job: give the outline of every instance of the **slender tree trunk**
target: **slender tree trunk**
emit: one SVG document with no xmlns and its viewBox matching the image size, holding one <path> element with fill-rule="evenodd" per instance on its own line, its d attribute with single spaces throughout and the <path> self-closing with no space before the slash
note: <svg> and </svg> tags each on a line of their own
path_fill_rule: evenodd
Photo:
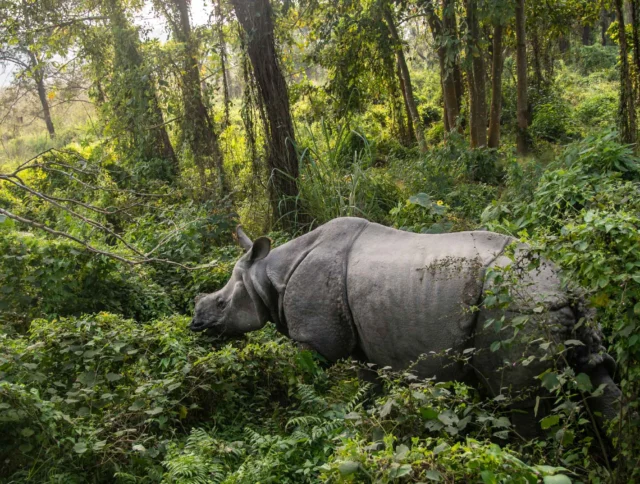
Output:
<svg viewBox="0 0 640 484">
<path fill-rule="evenodd" d="M 447 42 L 443 20 L 438 17 L 435 12 L 432 4 L 430 2 L 425 5 L 426 7 L 427 18 L 432 34 L 437 45 L 437 52 L 440 68 L 444 108 L 444 112 L 446 119 L 445 126 L 448 131 L 458 128 L 461 129 L 458 122 L 460 110 L 460 97 L 458 93 L 462 92 L 461 81 L 459 89 L 457 86 L 460 76 L 456 76 L 456 70 L 459 71 L 457 64 L 454 59 L 454 65 L 447 64 L 447 59 L 455 58 L 455 53 L 450 50 L 451 42 Z M 452 10 L 451 4 L 451 0 L 445 0 L 445 15 L 449 15 Z"/>
<path fill-rule="evenodd" d="M 38 95 L 42 108 L 43 118 L 45 122 L 47 130 L 51 139 L 55 138 L 55 131 L 50 112 L 50 108 L 47 95 L 46 87 L 44 81 L 44 76 L 43 67 L 33 52 L 29 50 L 29 55 L 33 72 L 33 77 L 36 83 Z"/>
<path fill-rule="evenodd" d="M 465 0 L 465 4 L 467 13 L 467 22 L 470 40 L 467 49 L 467 54 L 471 59 L 467 75 L 469 87 L 470 111 L 470 130 L 471 148 L 487 146 L 487 117 L 486 94 L 485 71 L 484 61 L 479 40 L 480 36 L 479 25 L 476 0 Z"/>
<path fill-rule="evenodd" d="M 405 108 L 406 115 L 407 121 L 407 138 L 408 142 L 416 141 L 416 136 L 411 118 L 409 104 L 407 98 L 407 93 L 403 78 L 401 71 L 399 62 L 396 62 L 397 72 L 397 77 L 399 81 L 400 88 L 402 95 Z M 402 118 L 399 122 L 403 123 Z"/>
<path fill-rule="evenodd" d="M 528 127 L 527 64 L 526 39 L 525 0 L 517 0 L 515 12 L 516 32 L 517 91 L 517 151 L 519 155 L 526 155 L 528 151 Z"/>
<path fill-rule="evenodd" d="M 424 136 L 424 129 L 419 114 L 413 91 L 410 75 L 402 46 L 402 42 L 400 38 L 395 24 L 395 20 L 389 6 L 385 5 L 383 12 L 384 17 L 391 36 L 395 44 L 395 49 L 397 61 L 405 99 L 418 143 L 421 151 L 426 152 L 427 148 Z"/>
<path fill-rule="evenodd" d="M 502 101 L 502 82 L 503 60 L 502 44 L 503 26 L 497 21 L 494 26 L 492 50 L 492 93 L 489 125 L 488 146 L 491 148 L 498 148 L 500 143 L 500 124 Z"/>
<path fill-rule="evenodd" d="M 632 25 L 632 33 L 633 55 L 636 73 L 636 90 L 640 90 L 640 80 L 637 76 L 640 76 L 640 0 L 630 0 L 632 12 L 631 11 Z"/>
<path fill-rule="evenodd" d="M 177 19 L 170 19 L 176 39 L 184 45 L 184 63 L 181 77 L 183 106 L 184 113 L 183 122 L 183 130 L 191 148 L 195 161 L 199 169 L 203 188 L 207 191 L 207 178 L 205 172 L 206 168 L 210 166 L 217 172 L 218 179 L 217 181 L 218 189 L 223 193 L 229 192 L 223 165 L 223 159 L 215 126 L 204 103 L 201 87 L 200 66 L 199 68 L 197 41 L 193 38 L 189 14 L 189 0 L 172 0 L 176 9 Z"/>
<path fill-rule="evenodd" d="M 561 54 L 563 54 L 569 51 L 570 45 L 569 41 L 566 36 L 562 34 L 559 39 L 559 49 Z"/>
<path fill-rule="evenodd" d="M 137 31 L 129 23 L 125 16 L 123 8 L 118 0 L 109 0 L 103 4 L 110 22 L 110 29 L 113 37 L 115 57 L 114 62 L 114 77 L 109 88 L 118 90 L 114 98 L 124 98 L 124 91 L 137 107 L 134 112 L 131 107 L 123 103 L 115 103 L 113 115 L 126 120 L 126 125 L 133 140 L 133 145 L 137 148 L 144 159 L 160 158 L 169 161 L 171 168 L 170 179 L 175 179 L 179 173 L 179 164 L 167 133 L 162 112 L 159 105 L 155 87 L 151 79 L 146 75 L 142 56 L 139 50 L 139 40 Z"/>
<path fill-rule="evenodd" d="M 231 102 L 230 100 L 228 79 L 227 66 L 227 62 L 226 41 L 223 26 L 223 17 L 221 0 L 217 0 L 216 7 L 216 24 L 218 33 L 220 61 L 222 74 L 223 99 L 224 101 L 224 120 L 223 124 L 226 129 L 230 122 L 230 106 Z"/>
<path fill-rule="evenodd" d="M 624 7 L 623 0 L 614 0 L 619 27 L 620 63 L 620 96 L 618 116 L 618 121 L 621 139 L 625 143 L 634 144 L 637 138 L 636 127 L 636 117 L 632 82 L 628 57 L 628 48 L 625 27 Z"/>
<path fill-rule="evenodd" d="M 297 183 L 299 174 L 298 158 L 295 147 L 295 138 L 286 82 L 280 68 L 275 45 L 272 9 L 269 0 L 232 0 L 236 16 L 245 34 L 247 45 L 247 52 L 252 65 L 266 119 L 266 138 L 268 146 L 268 164 L 272 179 L 271 198 L 274 212 L 286 228 L 293 228 L 298 220 L 296 200 L 298 193 Z"/>
<path fill-rule="evenodd" d="M 588 46 L 592 44 L 591 37 L 591 30 L 592 32 L 591 26 L 587 25 L 583 25 L 582 28 L 582 44 L 586 46 Z"/>
<path fill-rule="evenodd" d="M 608 45 L 608 39 L 607 32 L 610 23 L 609 18 L 609 14 L 606 9 L 602 8 L 600 17 L 601 31 L 601 42 L 603 46 Z"/>
<path fill-rule="evenodd" d="M 444 30 L 445 37 L 449 40 L 447 49 L 448 57 L 452 59 L 450 68 L 453 74 L 453 81 L 455 89 L 456 103 L 456 112 L 460 113 L 465 93 L 462 71 L 460 64 L 460 59 L 458 43 L 459 37 L 456 17 L 455 0 L 442 0 L 443 8 L 443 17 L 442 21 Z M 461 133 L 463 128 L 460 124 L 459 130 Z"/>
</svg>

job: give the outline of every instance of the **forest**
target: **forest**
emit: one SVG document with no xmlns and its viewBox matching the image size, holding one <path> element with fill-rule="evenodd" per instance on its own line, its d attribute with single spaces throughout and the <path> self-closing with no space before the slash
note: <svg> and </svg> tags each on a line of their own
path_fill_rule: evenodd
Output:
<svg viewBox="0 0 640 484">
<path fill-rule="evenodd" d="M 640 0 L 0 0 L 0 482 L 112 483 L 455 483 L 622 483 L 640 480 L 640 171 L 638 115 L 640 103 Z M 563 281 L 581 293 L 615 363 L 615 380 L 623 394 L 619 416 L 600 430 L 585 400 L 601 392 L 586 375 L 558 365 L 531 381 L 545 393 L 535 413 L 539 436 L 525 439 L 513 425 L 509 392 L 490 399 L 465 382 L 421 380 L 408 369 L 380 368 L 377 385 L 357 377 L 364 364 L 348 358 L 330 366 L 319 354 L 299 348 L 271 324 L 238 338 L 216 338 L 188 331 L 197 295 L 222 289 L 242 252 L 233 235 L 239 223 L 251 237 L 268 236 L 277 247 L 335 218 L 355 216 L 408 232 L 432 234 L 485 230 L 516 237 L 562 269 Z M 479 305 L 505 309 L 514 296 L 507 272 Z M 581 341 L 553 342 L 543 337 L 528 343 L 551 355 L 562 355 Z M 502 316 L 498 324 L 508 347 L 527 320 Z M 504 364 L 527 367 L 535 356 L 524 354 Z"/>
</svg>

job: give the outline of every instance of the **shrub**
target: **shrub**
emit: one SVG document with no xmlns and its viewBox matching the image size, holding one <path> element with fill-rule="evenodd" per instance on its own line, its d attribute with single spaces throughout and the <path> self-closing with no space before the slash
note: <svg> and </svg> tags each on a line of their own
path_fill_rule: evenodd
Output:
<svg viewBox="0 0 640 484">
<path fill-rule="evenodd" d="M 606 128 L 614 125 L 616 120 L 618 103 L 617 95 L 613 92 L 596 93 L 588 97 L 576 106 L 576 118 L 583 124 L 588 127 L 599 128 Z"/>
</svg>

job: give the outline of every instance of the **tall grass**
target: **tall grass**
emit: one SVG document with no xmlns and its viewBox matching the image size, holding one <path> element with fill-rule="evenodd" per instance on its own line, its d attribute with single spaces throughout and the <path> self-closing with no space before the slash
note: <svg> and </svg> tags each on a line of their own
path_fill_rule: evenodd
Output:
<svg viewBox="0 0 640 484">
<path fill-rule="evenodd" d="M 382 221 L 388 216 L 389 209 L 395 204 L 399 197 L 399 191 L 388 174 L 374 167 L 375 155 L 375 147 L 362 133 L 354 129 L 347 123 L 334 127 L 322 120 L 316 133 L 307 126 L 306 147 L 298 146 L 300 173 L 298 181 L 299 197 L 297 205 L 313 226 L 326 222 L 336 217 L 353 216 Z"/>
</svg>

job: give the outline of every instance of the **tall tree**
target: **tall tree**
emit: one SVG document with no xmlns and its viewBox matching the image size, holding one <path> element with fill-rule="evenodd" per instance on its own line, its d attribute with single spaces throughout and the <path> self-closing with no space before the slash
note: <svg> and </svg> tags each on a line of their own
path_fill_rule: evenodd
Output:
<svg viewBox="0 0 640 484">
<path fill-rule="evenodd" d="M 502 106 L 502 83 L 503 61 L 503 26 L 500 19 L 494 19 L 493 24 L 491 86 L 491 103 L 489 120 L 488 141 L 489 148 L 498 148 L 500 144 L 500 122 Z"/>
<path fill-rule="evenodd" d="M 112 126 L 118 133 L 123 152 L 145 160 L 162 159 L 167 162 L 165 171 L 155 173 L 155 177 L 173 180 L 179 173 L 178 161 L 168 135 L 150 69 L 146 66 L 140 50 L 139 32 L 128 19 L 123 5 L 120 0 L 107 0 L 101 4 L 102 11 L 108 19 L 114 55 L 113 67 L 107 90 L 107 101 L 102 107 Z M 94 62 L 103 62 L 104 58 L 99 54 Z M 90 52 L 96 47 L 88 45 L 86 51 Z"/>
<path fill-rule="evenodd" d="M 417 140 L 421 151 L 425 152 L 427 148 L 424 136 L 424 128 L 417 107 L 413 91 L 410 74 L 405 57 L 401 39 L 399 34 L 397 28 L 393 13 L 389 5 L 385 2 L 382 8 L 384 17 L 394 44 L 403 95 Z"/>
<path fill-rule="evenodd" d="M 467 54 L 467 78 L 469 87 L 470 121 L 469 127 L 470 131 L 470 143 L 473 148 L 486 146 L 487 142 L 487 116 L 485 72 L 484 58 L 480 41 L 480 28 L 478 14 L 477 0 L 465 0 L 466 15 L 466 19 L 468 31 L 468 40 L 466 48 Z"/>
<path fill-rule="evenodd" d="M 169 24 L 174 38 L 181 46 L 180 57 L 182 61 L 180 72 L 180 85 L 182 97 L 182 127 L 183 135 L 190 148 L 200 175 L 201 186 L 204 192 L 210 192 L 208 170 L 217 174 L 217 189 L 222 192 L 229 192 L 223 166 L 223 158 L 215 125 L 209 114 L 203 98 L 200 70 L 198 38 L 193 34 L 190 17 L 189 0 L 178 0 L 162 1 L 156 0 L 155 4 L 157 9 L 163 13 Z"/>
<path fill-rule="evenodd" d="M 636 117 L 633 88 L 628 56 L 628 46 L 625 25 L 624 4 L 623 0 L 615 0 L 615 6 L 618 23 L 618 35 L 620 50 L 620 92 L 618 118 L 618 122 L 620 131 L 620 135 L 623 142 L 632 144 L 636 142 L 637 138 L 636 125 Z"/>
<path fill-rule="evenodd" d="M 525 0 L 516 0 L 515 13 L 516 41 L 517 87 L 517 151 L 519 155 L 526 155 L 528 151 L 528 96 L 527 91 L 528 87 L 527 76 L 526 26 L 525 9 Z"/>
<path fill-rule="evenodd" d="M 298 158 L 295 147 L 295 139 L 286 81 L 281 71 L 275 43 L 273 12 L 269 0 L 232 0 L 236 16 L 244 32 L 246 39 L 247 50 L 260 96 L 260 100 L 266 116 L 266 134 L 268 167 L 271 173 L 271 200 L 274 212 L 285 227 L 293 227 L 297 218 L 296 201 L 298 193 L 297 181 L 299 174 Z"/>
<path fill-rule="evenodd" d="M 433 0 L 426 0 L 423 5 L 432 34 L 437 46 L 436 50 L 439 62 L 444 104 L 445 125 L 449 130 L 460 129 L 459 120 L 462 91 L 462 85 L 458 57 L 458 39 L 455 16 L 455 0 L 442 0 L 442 17 L 438 16 Z"/>
</svg>

